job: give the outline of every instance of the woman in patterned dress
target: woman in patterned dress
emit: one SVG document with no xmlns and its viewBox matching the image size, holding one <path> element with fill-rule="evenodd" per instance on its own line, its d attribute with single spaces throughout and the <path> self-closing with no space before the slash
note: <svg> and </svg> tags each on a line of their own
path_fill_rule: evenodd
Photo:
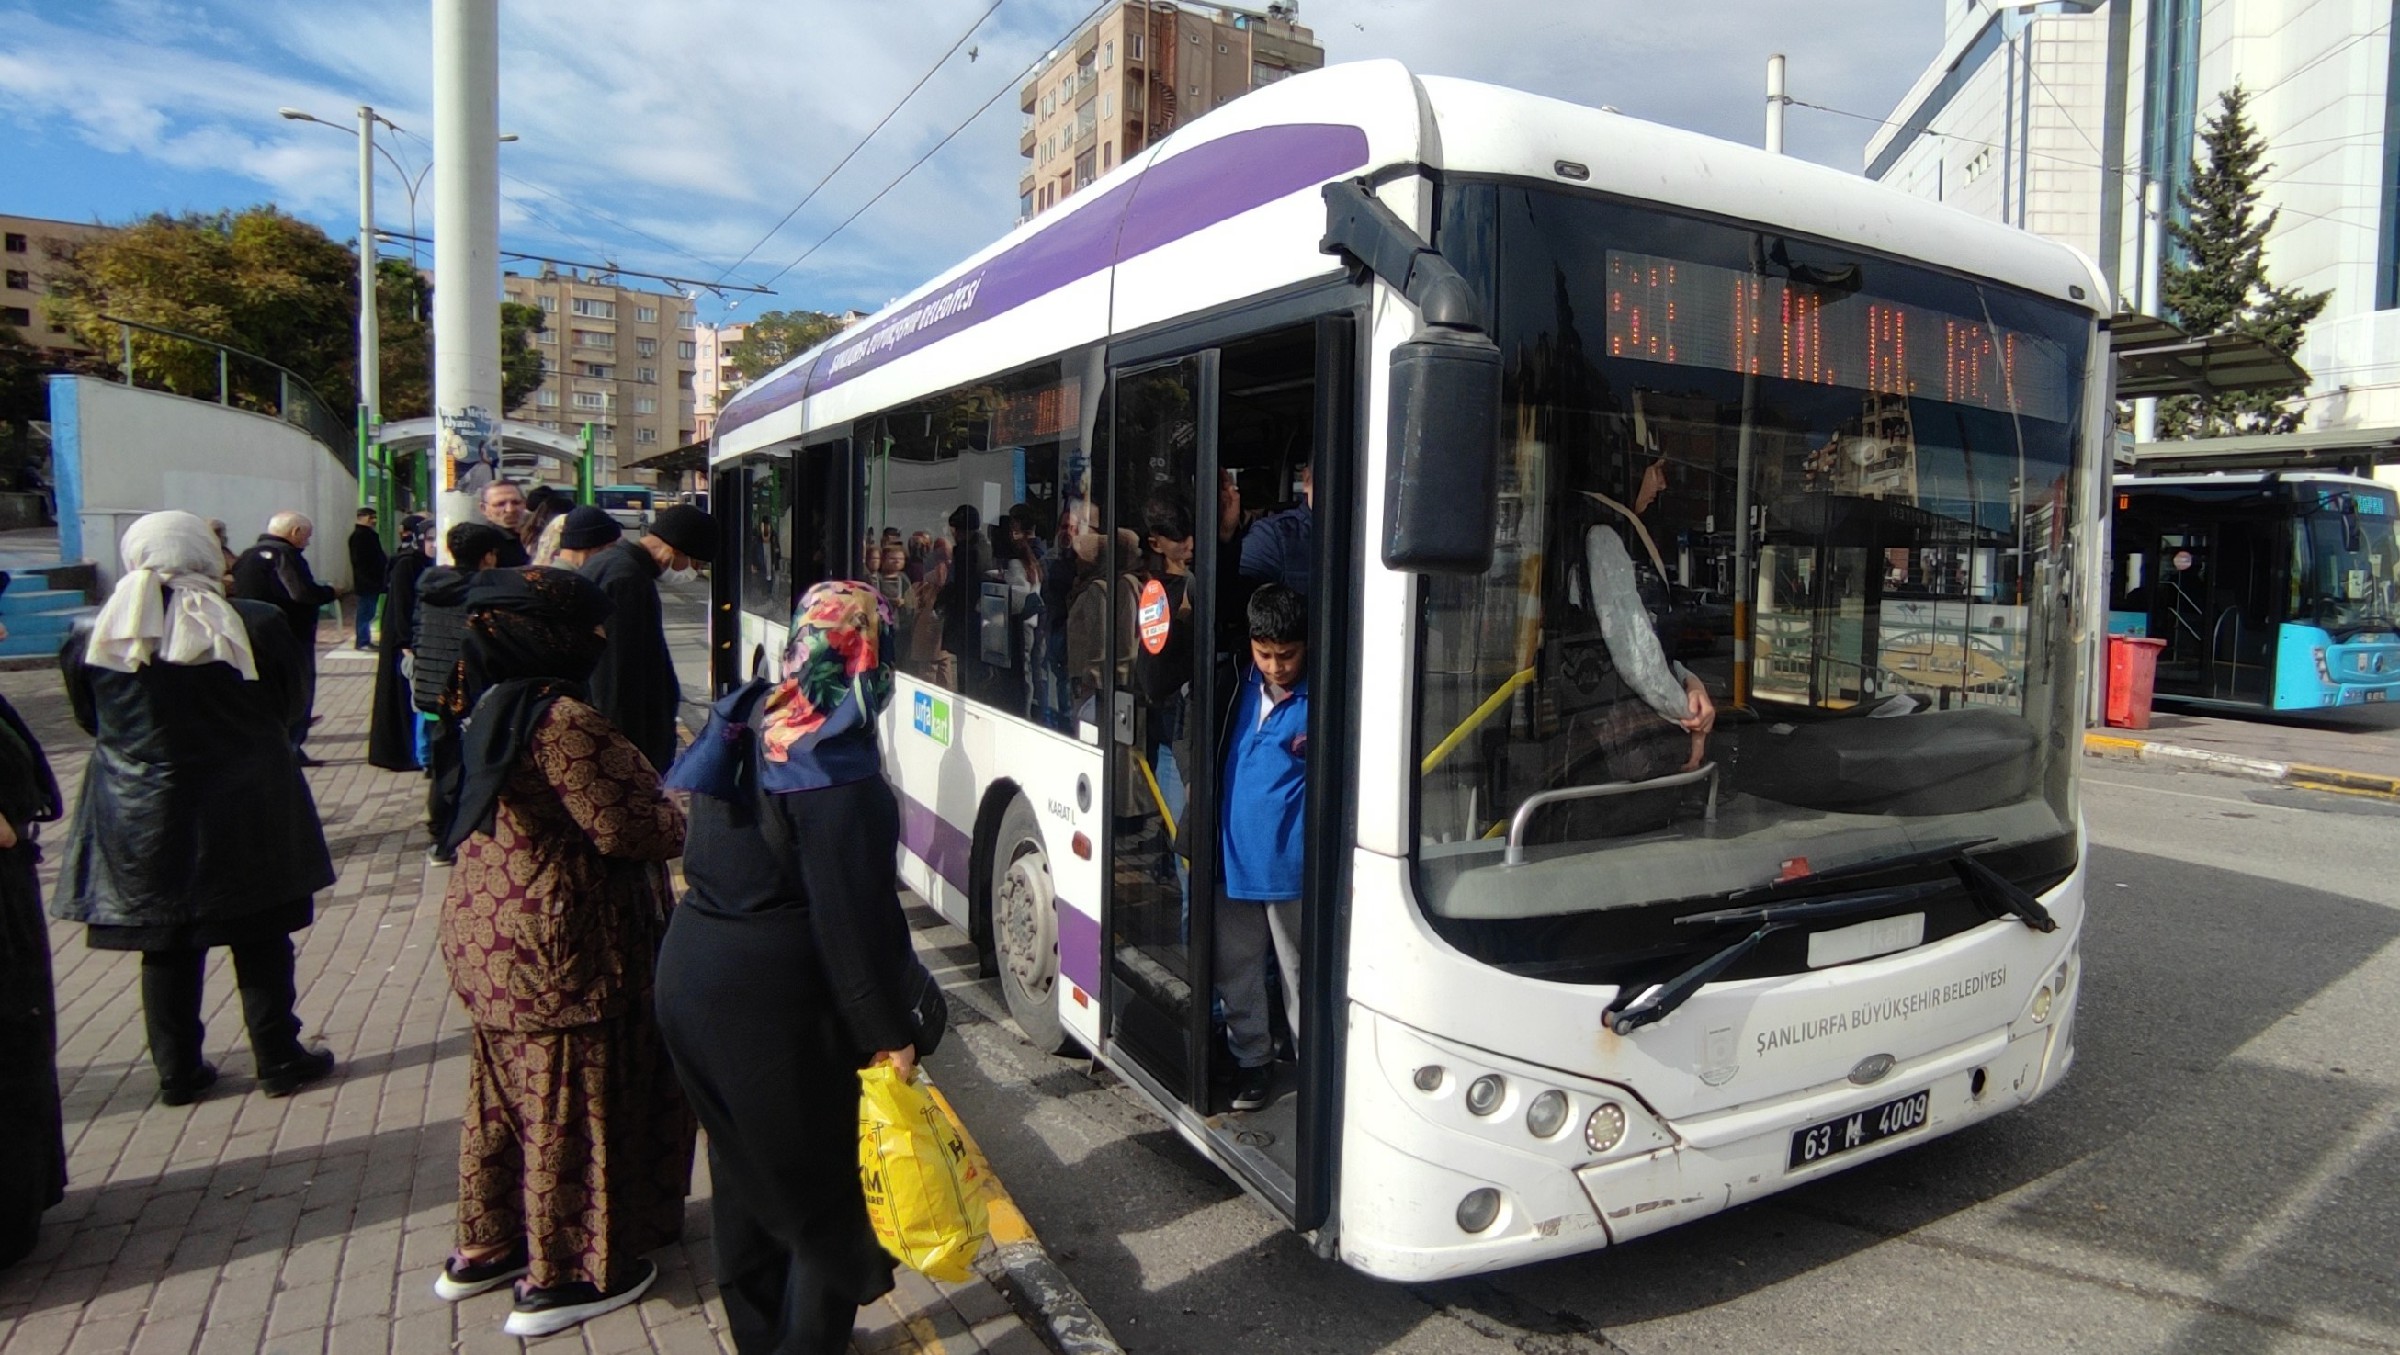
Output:
<svg viewBox="0 0 2400 1355">
<path fill-rule="evenodd" d="M 653 972 L 670 902 L 664 863 L 682 852 L 686 821 L 641 753 L 585 702 L 585 682 L 599 657 L 610 604 L 596 586 L 568 571 L 530 567 L 485 571 L 468 589 L 464 670 L 473 707 L 465 722 L 456 812 L 443 841 L 457 852 L 439 929 L 452 984 L 472 1023 L 470 1080 L 461 1136 L 458 1245 L 434 1287 L 453 1302 L 521 1277 L 504 1331 L 517 1337 L 549 1334 L 637 1301 L 657 1275 L 643 1254 L 679 1237 L 696 1132 L 651 1017 Z"/>
</svg>

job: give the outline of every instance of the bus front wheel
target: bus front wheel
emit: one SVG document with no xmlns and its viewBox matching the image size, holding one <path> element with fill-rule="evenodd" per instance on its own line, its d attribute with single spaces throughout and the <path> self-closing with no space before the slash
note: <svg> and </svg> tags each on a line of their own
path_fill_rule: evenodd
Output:
<svg viewBox="0 0 2400 1355">
<path fill-rule="evenodd" d="M 1058 957 L 1056 906 L 1051 871 L 1036 816 L 1022 798 L 1011 800 L 992 845 L 988 877 L 991 881 L 991 925 L 1002 990 L 1011 1018 L 1028 1041 L 1045 1053 L 1064 1053 L 1069 1047 L 1057 1005 Z"/>
</svg>

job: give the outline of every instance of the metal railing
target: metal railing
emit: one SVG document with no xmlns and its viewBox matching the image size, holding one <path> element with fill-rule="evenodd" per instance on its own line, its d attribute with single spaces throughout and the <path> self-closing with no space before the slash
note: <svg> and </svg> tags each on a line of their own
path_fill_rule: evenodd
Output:
<svg viewBox="0 0 2400 1355">
<path fill-rule="evenodd" d="M 160 326 L 103 314 L 97 318 L 119 328 L 119 372 L 123 384 L 197 398 L 193 392 L 176 389 L 162 381 L 139 381 L 132 337 L 136 331 L 214 351 L 216 358 L 215 401 L 220 404 L 278 417 L 320 442 L 339 465 L 355 477 L 359 471 L 356 426 L 336 414 L 328 402 L 304 378 L 277 363 L 228 344 Z"/>
</svg>

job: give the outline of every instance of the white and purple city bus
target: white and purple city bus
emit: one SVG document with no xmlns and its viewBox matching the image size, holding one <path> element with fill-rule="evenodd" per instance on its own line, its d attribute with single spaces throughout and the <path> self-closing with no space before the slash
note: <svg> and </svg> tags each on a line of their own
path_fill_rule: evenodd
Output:
<svg viewBox="0 0 2400 1355">
<path fill-rule="evenodd" d="M 1413 1280 L 1499 1268 L 1622 1242 L 1957 1130 L 2039 1097 L 2071 1066 L 2084 888 L 2077 775 L 2106 486 L 2105 291 L 2090 265 L 2065 248 L 1819 167 L 1547 98 L 1365 62 L 1291 78 L 1203 116 L 903 299 L 740 392 L 715 426 L 712 493 L 724 532 L 712 644 L 719 688 L 773 668 L 799 590 L 826 576 L 869 577 L 895 601 L 901 675 L 883 736 L 904 816 L 903 878 L 981 946 L 1021 1031 L 1039 1047 L 1088 1049 L 1324 1253 L 1376 1276 Z M 1298 1030 L 1268 1106 L 1234 1113 L 1210 992 L 1220 869 L 1217 748 L 1247 653 L 1241 597 L 1270 574 L 1311 599 Z"/>
</svg>

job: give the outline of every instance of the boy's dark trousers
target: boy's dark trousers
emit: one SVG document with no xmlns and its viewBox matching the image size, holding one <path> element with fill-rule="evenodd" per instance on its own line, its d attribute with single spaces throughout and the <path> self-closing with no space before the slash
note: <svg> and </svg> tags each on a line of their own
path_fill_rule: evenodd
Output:
<svg viewBox="0 0 2400 1355">
<path fill-rule="evenodd" d="M 1244 1068 L 1264 1067 L 1273 1061 L 1273 1042 L 1267 992 L 1267 965 L 1271 960 L 1279 967 L 1286 1016 L 1296 1049 L 1300 1030 L 1299 982 L 1300 900 L 1264 902 L 1219 897 L 1216 910 L 1214 967 L 1217 993 L 1223 1004 L 1230 1048 L 1237 1064 Z"/>
</svg>

